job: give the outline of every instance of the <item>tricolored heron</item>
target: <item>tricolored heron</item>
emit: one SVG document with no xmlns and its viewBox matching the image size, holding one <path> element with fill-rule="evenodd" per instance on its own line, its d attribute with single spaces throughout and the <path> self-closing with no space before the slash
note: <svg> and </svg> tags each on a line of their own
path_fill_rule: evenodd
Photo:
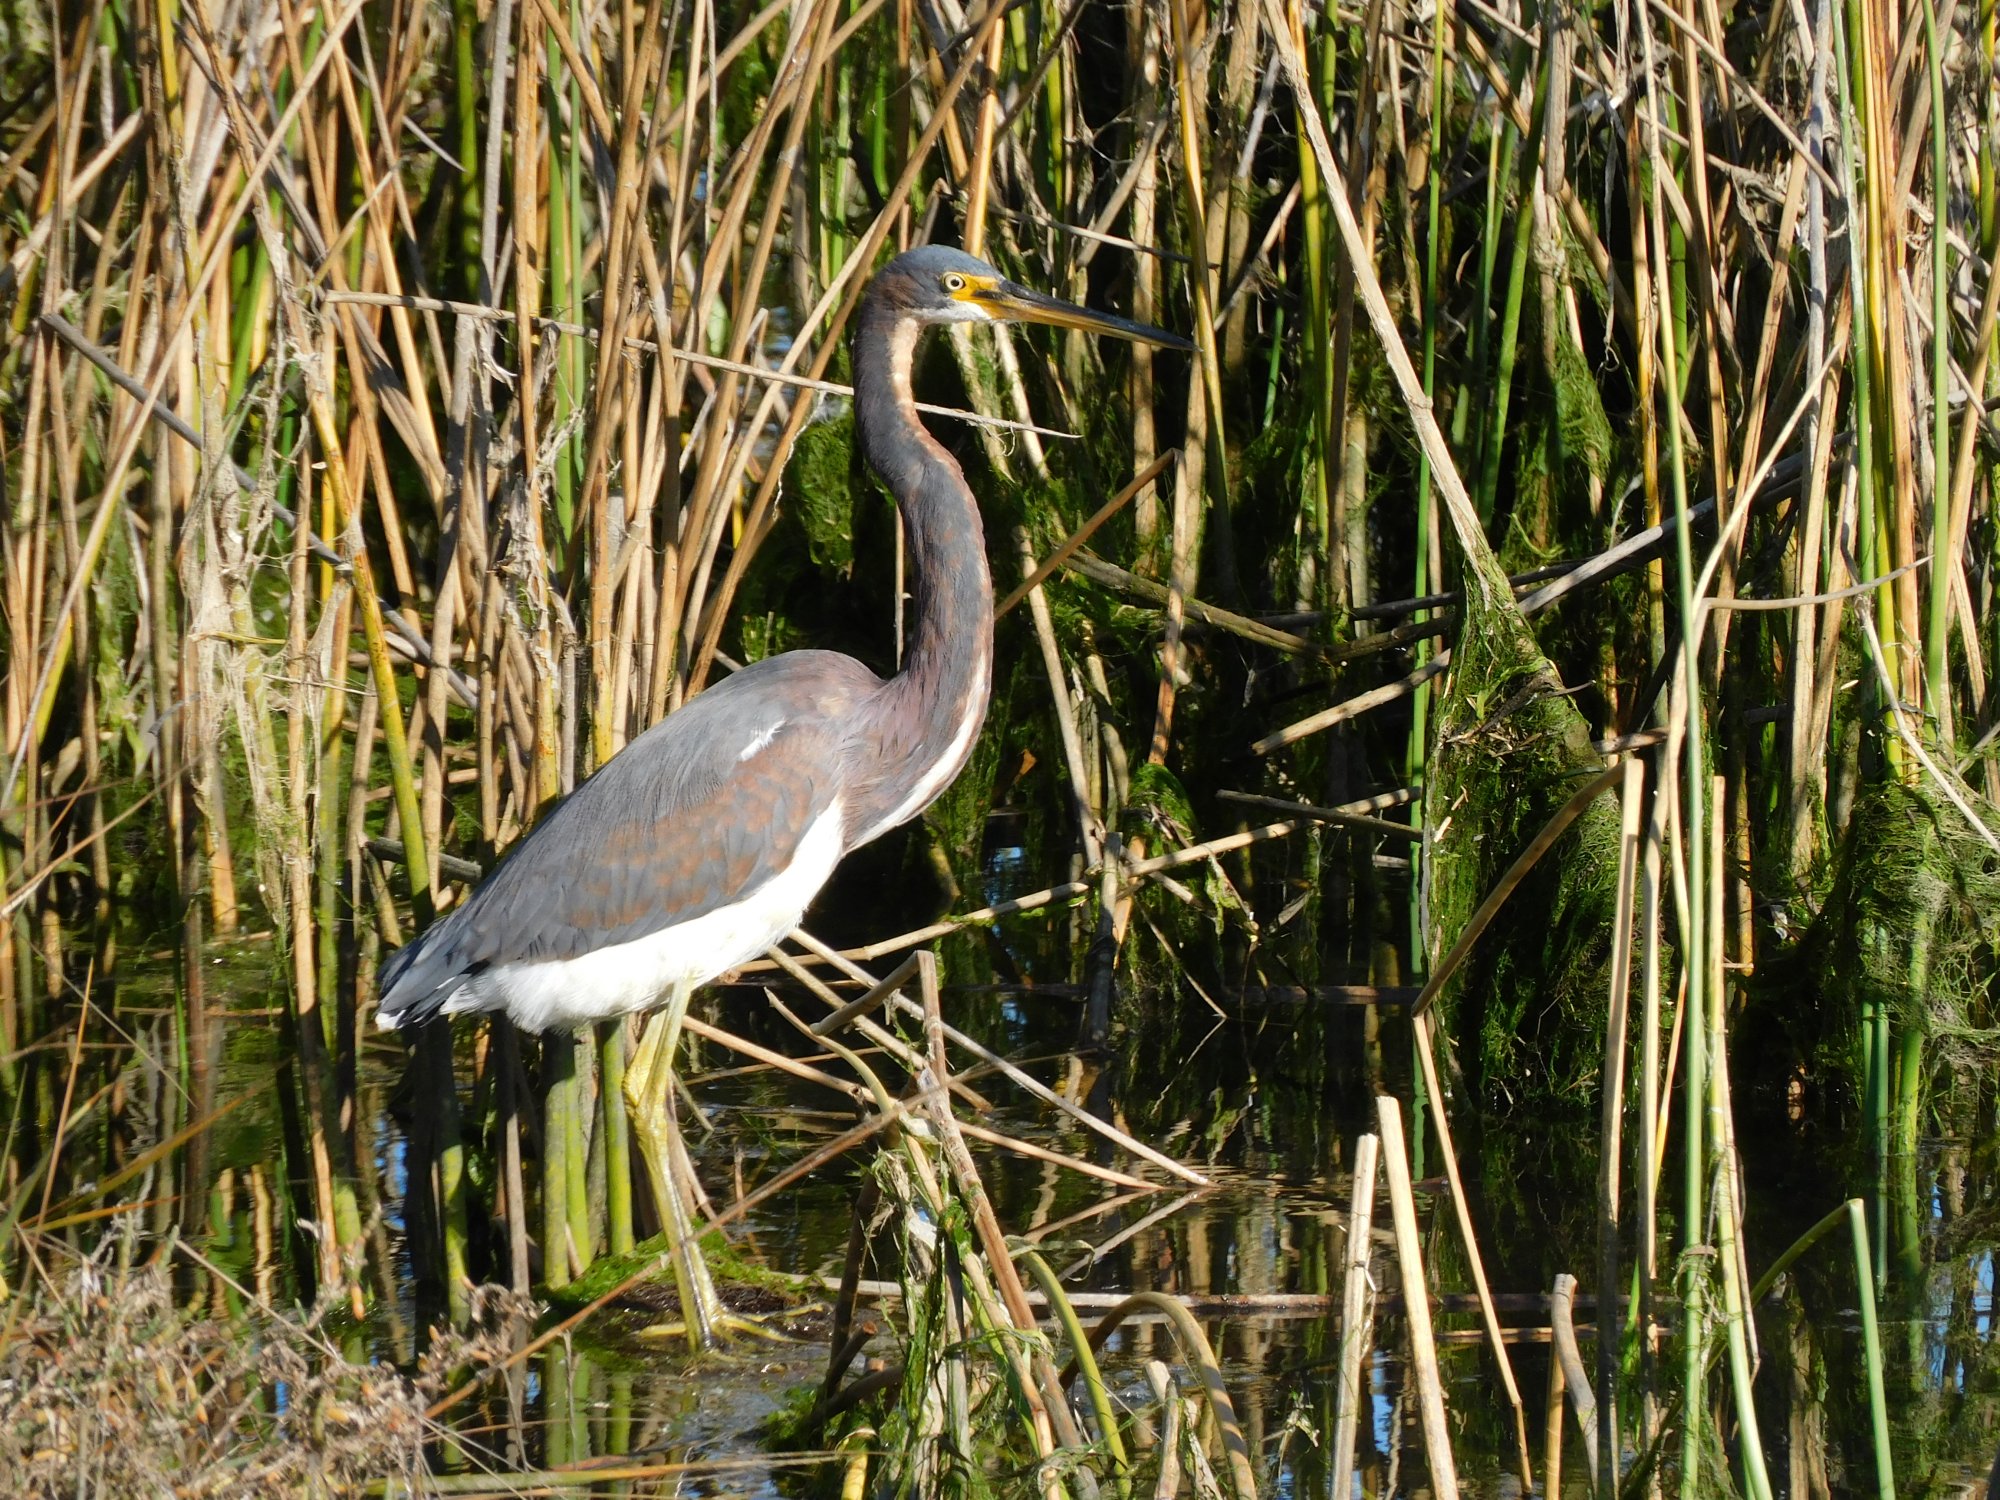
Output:
<svg viewBox="0 0 2000 1500">
<path fill-rule="evenodd" d="M 382 970 L 378 1025 L 393 1030 L 440 1016 L 500 1010 L 528 1031 L 571 1027 L 659 1006 L 626 1073 L 626 1095 L 664 1220 L 684 1229 L 680 1192 L 670 1187 L 674 1127 L 665 1084 L 691 989 L 765 952 L 794 927 L 842 857 L 919 814 L 949 786 L 967 761 L 988 708 L 994 607 L 980 515 L 959 464 L 917 419 L 910 380 L 917 337 L 932 324 L 1028 320 L 1188 349 L 1187 341 L 1156 328 L 1074 306 L 1010 282 L 979 258 L 933 245 L 901 254 L 877 275 L 860 308 L 854 354 L 856 429 L 863 453 L 894 496 L 905 528 L 915 609 L 903 670 L 885 682 L 849 656 L 803 649 L 753 663 L 711 687 L 632 742 L 543 818 L 463 904 L 391 958 Z"/>
</svg>

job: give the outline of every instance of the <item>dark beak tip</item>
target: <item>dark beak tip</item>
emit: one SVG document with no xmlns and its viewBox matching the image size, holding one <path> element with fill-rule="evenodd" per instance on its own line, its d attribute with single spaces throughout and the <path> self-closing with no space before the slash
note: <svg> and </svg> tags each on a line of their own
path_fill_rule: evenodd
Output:
<svg viewBox="0 0 2000 1500">
<path fill-rule="evenodd" d="M 1066 302 L 1032 290 L 1010 281 L 1003 281 L 995 289 L 990 303 L 1001 317 L 1080 328 L 1086 331 L 1192 353 L 1197 347 L 1191 340 L 1166 330 Z"/>
</svg>

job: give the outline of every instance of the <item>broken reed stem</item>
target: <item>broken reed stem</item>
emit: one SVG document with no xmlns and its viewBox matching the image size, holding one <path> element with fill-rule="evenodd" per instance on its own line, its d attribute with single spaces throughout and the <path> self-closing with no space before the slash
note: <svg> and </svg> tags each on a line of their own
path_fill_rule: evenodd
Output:
<svg viewBox="0 0 2000 1500">
<path fill-rule="evenodd" d="M 1489 1287 L 1452 1138 L 1446 1106 L 1446 1095 L 1436 1062 L 1431 1017 L 1413 1005 L 1412 1025 L 1415 1048 L 1423 1077 L 1432 1120 L 1448 1178 L 1456 1225 L 1474 1282 L 1489 1345 L 1498 1366 L 1504 1390 L 1513 1409 L 1518 1461 L 1525 1491 L 1532 1488 L 1532 1462 L 1529 1449 L 1525 1409 Z"/>
<path fill-rule="evenodd" d="M 1547 1498 L 1561 1495 L 1565 1424 L 1564 1417 L 1566 1393 L 1564 1363 L 1559 1357 L 1548 1360 L 1548 1374 L 1545 1397 L 1544 1426 L 1543 1482 L 1539 1493 Z"/>
<path fill-rule="evenodd" d="M 683 1018 L 682 1027 L 688 1034 L 707 1040 L 751 1058 L 759 1064 L 778 1070 L 798 1079 L 843 1095 L 864 1106 L 872 1102 L 867 1090 L 860 1085 L 834 1076 L 810 1065 L 762 1046 L 690 1015 Z"/>
<path fill-rule="evenodd" d="M 1424 1444 L 1433 1489 L 1440 1500 L 1457 1500 L 1459 1493 L 1430 1318 L 1429 1299 L 1421 1256 L 1421 1244 L 1398 1100 L 1386 1095 L 1376 1099 L 1381 1141 L 1404 1296 L 1404 1310 L 1411 1340 L 1411 1363 L 1416 1385 Z"/>
<path fill-rule="evenodd" d="M 1584 1443 L 1587 1467 L 1597 1487 L 1601 1470 L 1600 1443 L 1603 1430 L 1599 1408 L 1582 1360 L 1572 1319 L 1576 1279 L 1568 1273 L 1557 1274 L 1551 1298 L 1552 1344 Z M 1607 1315 L 1615 1304 L 1600 1303 L 1598 1343 L 1601 1347 L 1609 1341 Z M 1616 1491 L 1599 1487 L 1593 1491 L 1602 1496 L 1615 1495 Z"/>
<path fill-rule="evenodd" d="M 1343 1498 L 1350 1494 L 1356 1439 L 1361 1412 L 1363 1364 L 1372 1346 L 1372 1307 L 1369 1263 L 1371 1258 L 1374 1203 L 1381 1139 L 1373 1133 L 1362 1133 L 1356 1144 L 1345 1246 L 1335 1425 L 1329 1475 L 1334 1494 Z"/>
</svg>

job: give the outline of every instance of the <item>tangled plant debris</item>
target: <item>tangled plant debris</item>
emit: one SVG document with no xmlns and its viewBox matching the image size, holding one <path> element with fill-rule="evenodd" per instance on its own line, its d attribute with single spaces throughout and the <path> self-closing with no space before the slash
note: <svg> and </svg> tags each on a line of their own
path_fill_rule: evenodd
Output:
<svg viewBox="0 0 2000 1500">
<path fill-rule="evenodd" d="M 124 1268 L 108 1249 L 77 1263 L 63 1282 L 18 1293 L 0 1352 L 0 1469 L 9 1495 L 92 1500 L 167 1494 L 189 1500 L 218 1497 L 354 1495 L 370 1480 L 418 1481 L 427 1472 L 423 1449 L 438 1431 L 424 1413 L 455 1371 L 493 1359 L 500 1330 L 517 1311 L 510 1293 L 483 1297 L 478 1333 L 440 1337 L 410 1376 L 388 1365 L 350 1363 L 325 1328 L 326 1307 L 309 1314 L 283 1315 L 246 1298 L 225 1317 L 189 1310 L 160 1262 Z"/>
</svg>

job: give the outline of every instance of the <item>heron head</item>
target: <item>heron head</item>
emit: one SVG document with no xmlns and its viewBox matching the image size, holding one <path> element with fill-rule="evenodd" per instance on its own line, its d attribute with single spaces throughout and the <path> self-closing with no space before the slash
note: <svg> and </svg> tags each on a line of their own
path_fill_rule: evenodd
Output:
<svg viewBox="0 0 2000 1500">
<path fill-rule="evenodd" d="M 914 248 L 894 260 L 876 276 L 876 290 L 895 304 L 904 315 L 925 323 L 1018 321 L 1039 323 L 1109 334 L 1131 340 L 1191 350 L 1190 341 L 1162 329 L 1068 303 L 1010 281 L 989 264 L 960 250 L 933 245 Z"/>
</svg>

